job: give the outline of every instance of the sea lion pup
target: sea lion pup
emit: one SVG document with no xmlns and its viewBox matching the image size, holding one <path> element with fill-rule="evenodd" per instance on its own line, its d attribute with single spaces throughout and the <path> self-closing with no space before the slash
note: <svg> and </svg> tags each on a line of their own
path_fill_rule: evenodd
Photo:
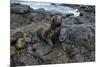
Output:
<svg viewBox="0 0 100 67">
<path fill-rule="evenodd" d="M 40 39 L 41 39 L 47 43 L 50 43 L 48 44 L 52 45 L 59 41 L 59 38 L 58 38 L 60 34 L 60 28 L 62 20 L 62 17 L 60 15 L 56 15 L 52 17 L 51 20 L 51 25 L 48 29 L 44 30 L 43 28 L 39 28 L 36 32 Z"/>
<path fill-rule="evenodd" d="M 52 17 L 51 20 L 51 28 L 50 26 L 51 30 L 57 31 L 58 29 L 59 31 L 60 25 L 61 27 L 62 17 L 60 15 L 56 15 Z"/>
<path fill-rule="evenodd" d="M 59 42 L 60 29 L 62 22 L 62 16 L 58 15 L 56 15 L 52 17 L 51 22 L 51 30 L 53 30 L 54 34 L 52 36 L 52 41 L 54 44 L 58 42 Z"/>
</svg>

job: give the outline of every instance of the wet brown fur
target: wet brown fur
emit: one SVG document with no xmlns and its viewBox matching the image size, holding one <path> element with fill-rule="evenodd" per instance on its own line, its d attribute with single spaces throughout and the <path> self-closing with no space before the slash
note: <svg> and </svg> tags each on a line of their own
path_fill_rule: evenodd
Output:
<svg viewBox="0 0 100 67">
<path fill-rule="evenodd" d="M 37 33 L 40 38 L 41 39 L 47 42 L 49 40 L 51 40 L 53 43 L 54 45 L 58 40 L 58 38 L 60 33 L 60 29 L 62 18 L 61 16 L 57 15 L 55 17 L 54 15 L 51 19 L 51 25 L 48 29 L 44 31 L 44 29 L 43 28 L 39 28 L 37 31 Z"/>
<path fill-rule="evenodd" d="M 51 20 L 51 24 L 50 28 L 45 31 L 44 36 L 46 38 L 48 38 L 48 35 L 54 44 L 58 41 L 58 38 L 60 34 L 60 29 L 62 18 L 61 16 L 57 15 L 55 16 L 53 16 Z"/>
</svg>

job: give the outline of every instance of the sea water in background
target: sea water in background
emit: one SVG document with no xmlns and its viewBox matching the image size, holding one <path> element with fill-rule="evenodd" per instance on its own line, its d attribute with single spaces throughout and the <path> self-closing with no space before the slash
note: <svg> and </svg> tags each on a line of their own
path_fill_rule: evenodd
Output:
<svg viewBox="0 0 100 67">
<path fill-rule="evenodd" d="M 59 12 L 64 14 L 73 13 L 75 17 L 76 16 L 79 16 L 80 12 L 79 13 L 78 9 L 74 9 L 70 7 L 64 6 L 62 6 L 58 4 L 52 5 L 54 4 L 41 2 L 27 1 L 23 1 L 25 0 L 20 1 L 16 0 L 17 1 L 10 1 L 15 3 L 16 2 L 26 5 L 29 5 L 31 8 L 36 9 L 42 8 L 49 11 L 55 12 Z"/>
</svg>

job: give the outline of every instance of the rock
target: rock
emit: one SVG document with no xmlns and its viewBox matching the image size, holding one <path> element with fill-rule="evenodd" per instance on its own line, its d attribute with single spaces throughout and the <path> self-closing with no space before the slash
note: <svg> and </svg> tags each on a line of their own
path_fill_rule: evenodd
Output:
<svg viewBox="0 0 100 67">
<path fill-rule="evenodd" d="M 83 57 L 90 57 L 91 51 L 94 51 L 95 49 L 95 32 L 91 30 L 95 29 L 92 25 L 88 25 L 82 24 L 80 25 L 73 25 L 71 26 L 70 24 L 70 27 L 65 26 L 67 27 L 65 28 L 61 28 L 60 36 L 59 39 L 62 44 L 63 50 L 67 52 L 67 53 L 76 54 L 78 53 L 82 55 L 82 53 L 87 55 Z M 84 52 L 81 52 L 82 47 L 86 48 L 82 51 Z M 87 61 L 86 59 L 85 61 Z"/>
<path fill-rule="evenodd" d="M 61 13 L 62 12 L 55 11 L 53 11 L 51 12 L 50 13 L 51 16 L 57 15 L 60 15 L 64 17 L 66 17 L 66 15 Z"/>
<path fill-rule="evenodd" d="M 95 6 L 91 5 L 93 6 L 86 5 L 88 6 L 85 5 L 83 5 L 79 7 L 79 9 L 80 11 L 89 12 L 95 13 Z"/>
<path fill-rule="evenodd" d="M 30 8 L 30 6 L 26 5 L 20 5 L 16 4 L 18 5 L 11 7 L 11 13 L 20 14 L 24 14 L 29 12 Z"/>
<path fill-rule="evenodd" d="M 56 5 L 56 3 L 49 3 L 52 5 Z"/>
<path fill-rule="evenodd" d="M 30 23 L 30 21 L 26 18 L 21 15 L 17 14 L 11 14 L 11 19 L 10 17 L 11 21 L 11 29 L 15 29 L 19 27 L 24 26 Z"/>
<path fill-rule="evenodd" d="M 10 37 L 11 37 L 10 41 L 11 39 L 11 45 L 14 45 L 18 39 L 23 37 L 24 33 L 23 35 L 23 32 L 12 32 Z"/>
<path fill-rule="evenodd" d="M 90 16 L 86 16 L 85 14 L 85 16 L 73 17 L 68 17 L 63 19 L 62 21 L 62 25 L 66 27 L 66 24 L 68 27 L 68 25 L 81 24 L 94 24 L 95 22 L 95 17 L 91 14 Z"/>
<path fill-rule="evenodd" d="M 81 22 L 80 17 L 69 17 L 62 20 L 62 26 L 63 24 L 66 28 L 66 25 L 71 25 L 78 24 L 82 24 L 82 22 L 86 22 L 86 20 Z"/>
<path fill-rule="evenodd" d="M 76 17 L 75 20 L 77 21 L 76 24 L 81 24 L 88 23 L 89 19 L 85 17 Z"/>
<path fill-rule="evenodd" d="M 50 53 L 50 51 L 52 47 L 51 45 L 47 43 L 43 40 L 40 39 L 38 35 L 37 37 L 37 33 L 35 31 L 32 35 L 31 44 L 28 48 L 27 52 L 28 50 L 28 54 L 29 53 L 33 55 L 33 56 L 37 56 L 40 57 L 46 55 L 49 51 Z"/>
<path fill-rule="evenodd" d="M 89 17 L 96 15 L 94 13 L 90 12 L 82 12 L 81 10 L 80 14 L 82 17 L 91 18 Z"/>
<path fill-rule="evenodd" d="M 76 24 L 74 22 L 76 21 L 72 18 L 64 18 L 66 19 L 62 19 L 62 26 L 66 25 L 64 26 L 69 25 Z"/>
<path fill-rule="evenodd" d="M 33 32 L 32 34 L 31 43 L 34 44 L 37 40 L 39 43 L 40 40 L 36 33 L 37 32 Z"/>
<path fill-rule="evenodd" d="M 11 46 L 10 51 L 10 55 L 12 55 L 16 54 L 16 48 L 13 46 Z"/>
<path fill-rule="evenodd" d="M 45 12 L 44 13 L 40 12 L 40 13 L 35 14 L 33 18 L 32 17 L 31 21 L 40 22 L 45 20 L 49 20 L 50 18 L 49 14 Z"/>
<path fill-rule="evenodd" d="M 66 4 L 62 3 L 64 4 L 58 4 L 61 6 L 69 7 L 77 9 L 79 6 L 80 5 L 74 4 Z"/>
<path fill-rule="evenodd" d="M 31 38 L 32 36 L 30 32 L 24 32 L 23 38 L 25 39 L 25 42 L 29 44 L 30 42 L 31 44 Z"/>
<path fill-rule="evenodd" d="M 49 63 L 50 64 L 57 64 L 64 63 L 68 63 L 69 59 L 66 53 L 67 52 L 64 52 L 61 48 L 56 46 L 56 47 L 51 50 L 48 54 L 42 57 L 42 59 Z"/>
<path fill-rule="evenodd" d="M 45 9 L 41 8 L 37 9 L 34 11 L 38 13 L 42 13 L 46 12 Z"/>
<path fill-rule="evenodd" d="M 37 15 L 34 17 L 34 20 L 38 20 L 39 22 L 45 20 L 49 21 L 50 19 L 50 13 L 49 12 L 42 9 L 37 9 L 39 10 L 36 10 Z"/>
<path fill-rule="evenodd" d="M 60 4 L 60 6 L 68 6 L 70 4 Z"/>
<path fill-rule="evenodd" d="M 83 56 L 80 55 L 82 54 L 78 54 L 76 55 L 67 62 L 70 63 L 74 63 L 81 62 L 85 62 L 85 60 Z"/>
<path fill-rule="evenodd" d="M 83 10 L 86 12 L 91 12 L 95 13 L 95 6 L 89 6 Z"/>
<path fill-rule="evenodd" d="M 31 38 L 29 37 L 24 37 L 24 38 L 26 42 L 26 43 L 30 43 L 31 42 Z"/>
<path fill-rule="evenodd" d="M 22 49 L 26 47 L 27 45 L 24 38 L 19 38 L 21 39 L 18 39 L 16 46 L 17 49 Z"/>
<path fill-rule="evenodd" d="M 66 14 L 66 17 L 74 16 L 74 14 L 73 13 L 70 13 Z"/>
<path fill-rule="evenodd" d="M 32 22 L 32 21 L 39 22 L 46 20 L 49 20 L 50 18 L 50 13 L 41 8 L 42 9 L 37 9 L 32 11 L 34 12 L 30 11 L 30 13 L 27 13 L 23 15 L 24 17 L 28 19 Z"/>
<path fill-rule="evenodd" d="M 51 48 L 48 44 L 46 44 L 43 42 L 36 42 L 38 43 L 34 43 L 32 46 L 28 47 L 28 51 L 27 49 L 28 53 L 29 53 L 34 56 L 36 56 L 41 57 L 45 55 L 49 52 L 50 52 Z"/>
<path fill-rule="evenodd" d="M 22 5 L 19 3 L 11 3 L 11 5 L 9 6 L 13 7 L 18 5 Z"/>
<path fill-rule="evenodd" d="M 83 16 L 79 17 L 80 22 L 83 24 L 92 23 L 90 24 L 95 24 L 95 18 L 94 14 L 91 13 L 87 14 L 88 13 L 83 13 Z"/>
<path fill-rule="evenodd" d="M 17 59 L 16 55 L 12 56 L 11 55 L 10 65 L 11 67 L 18 66 L 25 66 L 24 62 L 22 62 L 18 61 L 18 57 Z"/>
<path fill-rule="evenodd" d="M 34 13 L 36 11 L 32 8 L 30 8 L 29 13 Z"/>
<path fill-rule="evenodd" d="M 36 16 L 37 18 L 37 13 L 28 13 L 23 16 L 31 21 L 34 21 L 35 19 Z"/>
</svg>

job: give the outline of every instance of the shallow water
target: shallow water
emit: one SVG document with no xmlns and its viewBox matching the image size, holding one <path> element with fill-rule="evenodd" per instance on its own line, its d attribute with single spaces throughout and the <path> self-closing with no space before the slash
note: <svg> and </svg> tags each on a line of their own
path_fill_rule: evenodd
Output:
<svg viewBox="0 0 100 67">
<path fill-rule="evenodd" d="M 60 6 L 59 4 L 55 5 L 51 5 L 51 3 L 47 3 L 39 2 L 25 1 L 20 1 L 19 3 L 26 5 L 29 5 L 31 8 L 36 9 L 42 8 L 49 11 L 55 12 L 59 12 L 65 14 L 69 13 L 73 13 L 75 17 L 76 16 L 79 16 L 80 12 L 78 12 L 78 9 L 74 9 L 70 7 L 64 6 Z"/>
</svg>

